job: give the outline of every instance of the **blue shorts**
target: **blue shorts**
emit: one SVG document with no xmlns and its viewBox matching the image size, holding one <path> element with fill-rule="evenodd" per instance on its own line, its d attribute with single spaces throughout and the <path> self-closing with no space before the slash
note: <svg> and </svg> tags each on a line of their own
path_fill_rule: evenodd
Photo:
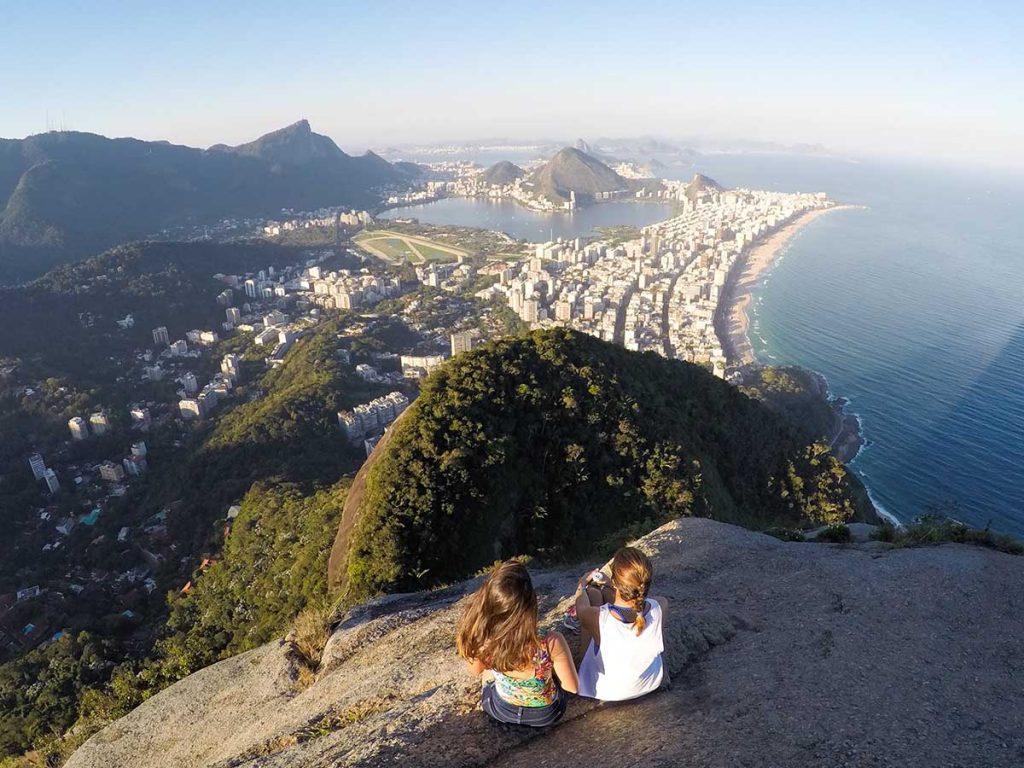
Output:
<svg viewBox="0 0 1024 768">
<path fill-rule="evenodd" d="M 567 703 L 567 696 L 560 688 L 556 690 L 556 699 L 552 704 L 540 707 L 523 707 L 510 704 L 502 699 L 498 693 L 493 683 L 487 683 L 482 690 L 482 698 L 481 702 L 483 710 L 491 719 L 501 723 L 513 724 L 534 727 L 546 727 L 554 724 L 563 716 Z"/>
</svg>

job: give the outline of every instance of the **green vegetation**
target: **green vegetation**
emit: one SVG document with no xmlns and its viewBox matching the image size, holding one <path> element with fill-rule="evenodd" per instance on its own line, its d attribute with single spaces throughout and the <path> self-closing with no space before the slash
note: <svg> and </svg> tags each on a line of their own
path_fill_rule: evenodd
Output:
<svg viewBox="0 0 1024 768">
<path fill-rule="evenodd" d="M 994 533 L 987 527 L 983 529 L 971 528 L 960 522 L 944 515 L 940 510 L 935 510 L 916 519 L 912 524 L 898 528 L 888 524 L 881 527 L 874 538 L 898 548 L 909 547 L 934 546 L 947 543 L 958 543 L 978 545 L 1013 555 L 1024 555 L 1024 544 L 1012 536 Z"/>
<path fill-rule="evenodd" d="M 617 225 L 596 228 L 597 238 L 603 241 L 609 241 L 612 246 L 616 246 L 628 241 L 640 239 L 641 235 L 640 229 L 636 227 L 628 225 Z"/>
<path fill-rule="evenodd" d="M 430 225 L 417 222 L 402 222 L 388 220 L 387 225 L 388 231 L 402 235 L 410 235 L 462 251 L 482 259 L 494 257 L 509 258 L 526 258 L 526 247 L 521 242 L 513 240 L 506 234 L 484 229 L 451 225 Z"/>
<path fill-rule="evenodd" d="M 294 485 L 261 483 L 253 487 L 246 496 L 219 558 L 200 575 L 189 594 L 169 594 L 170 616 L 150 657 L 126 661 L 127 648 L 83 633 L 65 638 L 0 667 L 0 766 L 58 765 L 86 738 L 112 720 L 123 715 L 159 690 L 204 666 L 284 635 L 297 615 L 322 619 L 326 600 L 326 560 L 343 505 L 347 481 L 307 494 Z M 312 630 L 302 634 L 304 652 L 314 654 Z M 34 753 L 5 763 L 2 757 L 20 754 L 32 749 Z"/>
<path fill-rule="evenodd" d="M 16 665 L 9 664 L 0 666 L 0 758 L 26 751 L 33 745 L 71 727 L 77 718 L 77 710 L 66 703 L 75 700 L 90 686 L 103 682 L 110 666 L 110 649 L 89 634 L 83 633 L 77 636 L 66 636 L 45 649 L 30 652 Z"/>
<path fill-rule="evenodd" d="M 86 133 L 52 132 L 17 140 L 0 140 L 0 283 L 31 279 L 58 263 L 93 254 L 129 239 L 148 236 L 174 226 L 214 222 L 222 218 L 272 215 L 284 208 L 311 210 L 327 205 L 372 205 L 378 200 L 373 188 L 405 179 L 406 175 L 372 153 L 359 157 L 346 156 L 329 138 L 313 133 L 305 120 L 240 147 L 217 146 L 205 151 L 158 142 L 106 138 Z"/>
<path fill-rule="evenodd" d="M 121 246 L 76 264 L 59 267 L 27 286 L 0 290 L 0 324 L 13 331 L 0 336 L 0 356 L 15 358 L 41 375 L 68 377 L 79 388 L 108 385 L 121 373 L 121 359 L 139 347 L 152 347 L 152 328 L 166 325 L 173 339 L 183 337 L 187 330 L 198 327 L 219 327 L 224 319 L 224 308 L 215 302 L 216 295 L 229 286 L 213 278 L 214 273 L 243 273 L 253 269 L 290 264 L 300 260 L 300 250 L 258 241 L 223 244 L 208 242 L 186 243 L 142 242 Z M 135 327 L 120 330 L 114 322 L 132 313 Z"/>
<path fill-rule="evenodd" d="M 814 439 L 829 442 L 837 431 L 837 415 L 826 398 L 827 393 L 820 378 L 812 372 L 796 367 L 763 366 L 752 368 L 745 372 L 741 391 L 763 402 L 773 410 L 783 415 Z"/>
<path fill-rule="evenodd" d="M 179 592 L 189 575 L 177 572 L 177 562 L 170 562 L 156 574 L 168 589 L 166 600 L 156 591 L 150 605 L 140 605 L 138 620 L 152 629 L 127 636 L 124 618 L 92 616 L 97 634 L 70 636 L 0 666 L 0 758 L 36 747 L 40 762 L 59 759 L 71 745 L 167 685 L 216 660 L 285 634 L 297 615 L 326 601 L 326 560 L 347 491 L 346 476 L 358 466 L 363 456 L 340 436 L 335 412 L 382 393 L 382 389 L 361 381 L 339 362 L 336 338 L 346 318 L 338 318 L 296 342 L 284 365 L 266 373 L 250 386 L 264 395 L 234 407 L 211 425 L 198 427 L 190 444 L 172 460 L 156 459 L 150 477 L 98 526 L 114 542 L 117 524 L 137 525 L 158 510 L 167 510 L 168 534 L 178 554 L 190 559 L 205 552 L 213 562 L 193 573 L 188 594 Z M 224 517 L 228 506 L 241 500 L 241 512 L 229 529 Z M 105 545 L 90 548 L 80 564 L 87 566 L 103 555 Z M 59 737 L 73 724 L 75 736 L 71 741 Z M 27 679 L 53 680 L 47 685 L 24 684 Z"/>
<path fill-rule="evenodd" d="M 0 290 L 0 323 L 8 331 L 0 336 L 0 367 L 13 371 L 0 380 L 0 502 L 0 514 L 15 531 L 34 515 L 40 488 L 28 470 L 26 456 L 33 450 L 42 450 L 50 460 L 55 452 L 66 451 L 63 461 L 97 461 L 126 453 L 134 438 L 128 429 L 128 404 L 137 401 L 173 402 L 175 383 L 141 381 L 141 364 L 134 359 L 137 350 L 152 347 L 152 328 L 167 325 L 172 339 L 183 337 L 190 328 L 217 328 L 224 319 L 223 307 L 214 300 L 228 286 L 213 277 L 215 272 L 236 273 L 273 265 L 279 267 L 300 260 L 299 251 L 262 242 L 204 243 L 133 243 L 76 264 L 59 267 L 27 286 Z M 38 555 L 46 541 L 13 534 L 0 540 L 0 593 L 48 578 L 47 573 L 64 573 L 72 566 L 88 565 L 71 557 L 72 547 L 42 558 Z M 68 418 L 107 408 L 115 428 L 111 434 L 65 447 Z M 156 430 L 145 439 L 157 456 L 154 467 L 178 461 L 169 430 Z M 205 378 L 217 368 L 215 349 L 193 364 L 194 373 Z M 68 492 L 56 500 L 66 515 L 81 499 Z M 245 340 L 224 342 L 224 351 L 244 351 Z M 121 329 L 116 322 L 132 313 L 135 327 Z M 111 559 L 98 557 L 94 567 L 111 568 Z M 59 556 L 70 558 L 62 566 Z"/>
<path fill-rule="evenodd" d="M 850 529 L 847 525 L 840 523 L 836 523 L 828 526 L 818 533 L 814 540 L 818 542 L 831 543 L 850 543 L 852 540 L 852 533 Z"/>
<path fill-rule="evenodd" d="M 828 524 L 874 514 L 855 492 L 860 485 L 824 447 L 808 440 L 779 416 L 698 367 L 652 354 L 635 354 L 576 332 L 556 330 L 501 340 L 454 359 L 429 379 L 409 415 L 397 426 L 388 450 L 372 467 L 348 554 L 346 594 L 351 600 L 379 592 L 435 585 L 463 577 L 498 558 L 527 553 L 554 559 L 586 555 L 600 542 L 683 515 L 709 516 L 760 528 L 776 525 Z"/>
<path fill-rule="evenodd" d="M 469 255 L 465 250 L 417 236 L 386 230 L 362 231 L 352 239 L 355 244 L 372 255 L 394 265 L 400 264 L 406 261 L 415 264 L 422 264 L 429 261 L 454 261 L 457 257 Z"/>
<path fill-rule="evenodd" d="M 762 532 L 766 534 L 783 541 L 796 542 L 802 542 L 806 541 L 803 531 L 797 528 L 793 528 L 784 526 L 776 526 L 767 529 Z"/>
<path fill-rule="evenodd" d="M 167 627 L 171 634 L 159 643 L 156 667 L 147 671 L 158 682 L 176 680 L 213 662 L 250 649 L 282 635 L 299 614 L 325 600 L 327 561 L 332 535 L 339 522 L 348 482 L 344 481 L 307 495 L 297 484 L 256 483 L 245 496 L 218 560 L 197 578 L 192 592 L 173 596 Z"/>
</svg>

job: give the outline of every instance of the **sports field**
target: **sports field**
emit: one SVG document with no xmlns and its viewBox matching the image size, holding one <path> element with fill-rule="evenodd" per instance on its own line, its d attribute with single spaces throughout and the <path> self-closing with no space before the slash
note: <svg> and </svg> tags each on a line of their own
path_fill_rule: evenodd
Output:
<svg viewBox="0 0 1024 768">
<path fill-rule="evenodd" d="M 468 255 L 467 251 L 420 237 L 403 234 L 387 230 L 362 231 L 352 240 L 358 247 L 374 256 L 394 265 L 404 263 L 421 264 L 432 261 L 455 261 L 458 257 Z"/>
</svg>

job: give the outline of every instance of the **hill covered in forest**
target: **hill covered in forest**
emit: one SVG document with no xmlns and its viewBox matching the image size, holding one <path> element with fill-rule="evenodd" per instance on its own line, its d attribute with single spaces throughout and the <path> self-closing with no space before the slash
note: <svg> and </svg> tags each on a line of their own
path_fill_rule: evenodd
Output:
<svg viewBox="0 0 1024 768">
<path fill-rule="evenodd" d="M 451 360 L 426 383 L 419 398 L 364 469 L 365 490 L 351 496 L 332 556 L 331 580 L 354 600 L 383 591 L 406 590 L 450 582 L 504 557 L 536 553 L 550 559 L 579 557 L 599 546 L 611 547 L 675 517 L 711 517 L 752 527 L 806 526 L 874 518 L 874 511 L 859 481 L 818 442 L 757 400 L 753 400 L 700 367 L 650 354 L 633 353 L 574 331 L 560 329 L 500 340 Z"/>
<path fill-rule="evenodd" d="M 0 140 L 0 284 L 37 277 L 53 265 L 90 255 L 116 244 L 176 226 L 199 225 L 224 218 L 273 215 L 283 208 L 305 210 L 337 205 L 364 206 L 377 201 L 380 187 L 403 180 L 407 174 L 376 155 L 351 156 L 340 150 L 330 138 L 314 133 L 304 120 L 240 146 L 215 145 L 208 150 L 130 138 L 111 138 L 80 132 L 50 132 L 16 140 Z"/>
</svg>

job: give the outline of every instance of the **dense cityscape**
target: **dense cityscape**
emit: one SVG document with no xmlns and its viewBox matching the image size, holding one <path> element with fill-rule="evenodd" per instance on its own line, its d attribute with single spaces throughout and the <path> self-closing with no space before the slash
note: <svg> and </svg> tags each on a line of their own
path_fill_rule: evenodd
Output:
<svg viewBox="0 0 1024 768">
<path fill-rule="evenodd" d="M 154 428 L 175 425 L 179 443 L 187 438 L 188 422 L 215 419 L 218 409 L 235 401 L 235 390 L 255 359 L 269 369 L 283 365 L 293 344 L 336 312 L 371 313 L 353 327 L 353 336 L 366 331 L 382 301 L 430 342 L 358 355 L 341 343 L 337 352 L 357 377 L 382 393 L 337 415 L 339 436 L 368 455 L 380 437 L 416 396 L 415 385 L 452 355 L 473 348 L 496 332 L 491 309 L 471 320 L 472 307 L 507 307 L 525 328 L 568 327 L 636 351 L 649 351 L 699 364 L 725 378 L 728 362 L 714 324 L 725 288 L 746 248 L 803 212 L 833 205 L 823 194 L 792 194 L 723 188 L 703 177 L 689 183 L 646 179 L 650 192 L 603 192 L 601 199 L 650 194 L 674 204 L 676 216 L 621 239 L 594 237 L 510 245 L 506 254 L 478 254 L 426 229 L 410 240 L 384 229 L 383 235 L 409 251 L 382 252 L 379 239 L 360 240 L 382 225 L 366 210 L 321 210 L 272 221 L 222 221 L 221 230 L 248 226 L 271 240 L 307 230 L 345 239 L 347 253 L 363 266 L 333 268 L 333 249 L 307 250 L 303 262 L 236 274 L 211 275 L 221 285 L 215 299 L 224 318 L 217 326 L 187 330 L 182 338 L 171 338 L 166 324 L 151 329 L 152 346 L 135 352 L 130 375 L 151 383 L 171 381 L 178 397 L 174 402 L 144 401 L 132 403 L 112 420 L 107 410 L 72 415 L 67 424 L 70 441 L 87 441 L 127 427 L 132 436 L 130 451 L 92 463 L 68 462 L 66 449 L 55 445 L 24 457 L 42 491 L 36 525 L 53 531 L 41 549 L 58 550 L 76 527 L 94 527 L 109 505 L 150 470 L 145 436 Z M 43 598 L 56 587 L 76 593 L 97 587 L 121 593 L 126 618 L 131 618 L 131 594 L 137 584 L 151 593 L 157 588 L 152 569 L 174 553 L 166 547 L 165 509 L 131 527 L 118 528 L 117 543 L 137 545 L 120 572 L 84 572 L 62 585 L 23 584 L 11 595 L 0 595 L 0 608 Z M 518 179 L 512 184 L 484 182 L 484 171 L 470 163 L 435 163 L 428 167 L 428 178 L 389 200 L 407 203 L 447 196 L 510 197 L 528 206 L 546 208 Z M 0 616 L 0 641 L 11 649 L 25 649 L 62 636 L 45 609 Z M 420 289 L 439 291 L 463 309 L 432 329 L 417 320 Z M 80 500 L 76 509 L 47 503 L 67 488 Z M 116 323 L 125 332 L 136 322 L 130 313 Z M 221 354 L 222 342 L 234 339 L 235 350 Z M 260 398 L 259 389 L 247 391 L 246 398 Z M 224 520 L 230 528 L 230 509 L 224 509 Z M 576 205 L 573 194 L 564 207 Z"/>
</svg>

